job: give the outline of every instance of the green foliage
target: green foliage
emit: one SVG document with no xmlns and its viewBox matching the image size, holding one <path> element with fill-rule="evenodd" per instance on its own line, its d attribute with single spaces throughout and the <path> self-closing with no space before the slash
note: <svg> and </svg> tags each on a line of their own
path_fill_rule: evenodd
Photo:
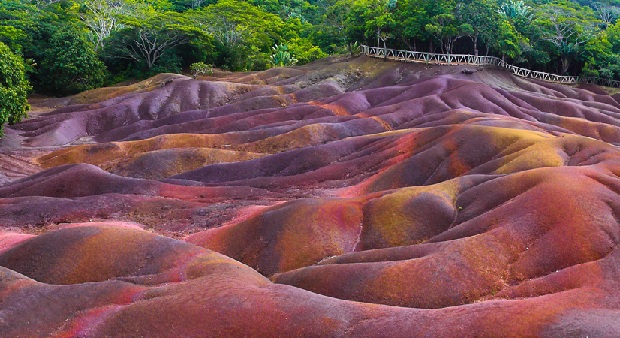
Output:
<svg viewBox="0 0 620 338">
<path fill-rule="evenodd" d="M 499 13 L 503 15 L 513 21 L 523 20 L 530 21 L 534 18 L 534 14 L 531 7 L 527 5 L 521 0 L 509 0 L 509 1 L 502 3 L 499 9 Z"/>
<path fill-rule="evenodd" d="M 519 34 L 514 28 L 507 20 L 502 20 L 497 27 L 496 38 L 489 42 L 489 45 L 493 46 L 497 50 L 504 56 L 514 59 L 521 54 L 521 46 L 519 42 L 520 38 Z"/>
<path fill-rule="evenodd" d="M 304 0 L 267 0 L 263 1 L 217 0 L 83 0 L 41 1 L 5 0 L 0 3 L 0 40 L 28 60 L 28 71 L 37 91 L 63 94 L 100 84 L 100 67 L 91 68 L 94 74 L 80 73 L 80 62 L 93 62 L 97 58 L 102 59 L 107 67 L 105 78 L 121 81 L 128 78 L 144 78 L 158 72 L 178 72 L 196 62 L 210 63 L 223 68 L 233 70 L 267 69 L 271 63 L 271 46 L 285 42 L 293 52 L 300 56 L 300 62 L 306 63 L 326 55 L 313 37 L 313 25 L 318 23 L 326 8 Z M 72 56 L 81 55 L 75 62 L 63 58 L 59 50 L 64 48 L 54 36 L 61 30 L 74 37 L 69 41 L 82 40 L 78 48 L 67 53 Z M 77 86 L 64 86 L 59 83 L 63 77 L 77 77 Z M 56 76 L 64 66 L 67 71 L 65 76 Z M 333 44 L 340 47 L 344 41 L 340 40 Z M 90 42 L 86 49 L 84 40 Z"/>
<path fill-rule="evenodd" d="M 608 40 L 611 44 L 611 50 L 613 53 L 620 54 L 620 20 L 613 25 L 608 27 L 606 31 L 606 33 Z"/>
<path fill-rule="evenodd" d="M 478 44 L 483 43 L 490 47 L 493 43 L 497 36 L 497 32 L 501 29 L 501 25 L 506 23 L 501 16 L 501 11 L 495 2 L 486 0 L 480 1 L 467 0 L 458 2 L 455 9 L 456 15 L 460 22 L 467 26 L 460 30 L 472 40 L 474 55 L 478 55 Z"/>
<path fill-rule="evenodd" d="M 8 46 L 13 50 L 21 50 L 21 46 L 19 42 L 27 37 L 25 32 L 20 29 L 16 28 L 12 26 L 0 26 L 0 41 L 4 42 Z"/>
<path fill-rule="evenodd" d="M 578 4 L 568 1 L 555 1 L 557 2 L 548 3 L 536 8 L 536 18 L 532 23 L 543 29 L 542 42 L 538 48 L 544 48 L 551 51 L 557 58 L 557 71 L 563 74 L 568 72 L 571 65 L 578 57 L 584 44 L 594 37 L 594 29 L 598 21 L 590 8 L 579 6 Z"/>
<path fill-rule="evenodd" d="M 293 38 L 288 41 L 286 45 L 291 54 L 295 56 L 297 63 L 301 65 L 323 58 L 327 56 L 318 46 L 313 45 L 311 39 L 301 38 Z"/>
<path fill-rule="evenodd" d="M 62 94 L 96 86 L 103 77 L 119 81 L 129 78 L 143 78 L 159 72 L 178 72 L 200 62 L 231 70 L 261 70 L 297 59 L 300 65 L 334 53 L 354 54 L 356 43 L 391 48 L 435 52 L 495 55 L 535 70 L 576 74 L 595 74 L 620 79 L 618 56 L 620 52 L 620 0 L 441 0 L 146 0 L 2 0 L 0 4 L 0 40 L 26 61 L 26 71 L 36 90 Z M 81 40 L 79 48 L 65 53 L 74 57 L 83 55 L 74 61 L 62 57 L 60 50 L 74 45 L 61 45 L 56 36 L 60 30 L 74 37 L 70 41 Z M 84 62 L 96 65 L 96 59 L 104 60 L 108 71 L 96 66 L 79 75 Z M 58 78 L 78 78 L 74 87 L 60 85 Z M 272 51 L 274 45 L 287 47 L 286 51 Z"/>
<path fill-rule="evenodd" d="M 324 0 L 325 7 L 317 11 L 315 24 L 310 26 L 306 31 L 309 31 L 312 42 L 318 46 L 323 52 L 334 53 L 340 50 L 350 42 L 347 34 L 349 26 L 346 21 L 351 7 L 350 2 L 342 0 Z"/>
<path fill-rule="evenodd" d="M 124 17 L 122 23 L 124 28 L 111 33 L 109 38 L 105 40 L 105 44 L 102 52 L 110 68 L 115 71 L 128 67 L 136 77 L 144 77 L 163 72 L 179 72 L 183 63 L 183 56 L 189 59 L 190 55 L 180 55 L 181 46 L 187 45 L 205 50 L 212 50 L 212 39 L 206 32 L 194 26 L 192 22 L 186 16 L 174 12 L 154 13 L 146 15 L 144 19 L 137 17 Z M 186 54 L 190 53 L 192 48 L 184 50 Z"/>
<path fill-rule="evenodd" d="M 0 21 L 1 25 L 0 32 L 0 41 L 8 45 L 12 50 L 21 52 L 25 57 L 39 60 L 39 57 L 45 49 L 43 45 L 51 35 L 50 23 L 57 19 L 56 13 L 44 12 L 35 6 L 26 4 L 16 0 L 8 0 L 0 3 Z"/>
<path fill-rule="evenodd" d="M 18 122 L 26 116 L 29 106 L 27 102 L 27 96 L 31 88 L 25 77 L 25 68 L 22 59 L 11 51 L 6 44 L 0 42 L 0 135 L 2 135 L 2 128 L 5 122 L 12 124 Z"/>
<path fill-rule="evenodd" d="M 361 52 L 361 46 L 357 41 L 351 45 L 350 52 L 351 56 L 356 56 L 360 54 Z"/>
<path fill-rule="evenodd" d="M 583 57 L 585 60 L 584 66 L 582 70 L 582 75 L 586 76 L 607 78 L 611 79 L 615 77 L 620 77 L 620 55 L 619 55 L 613 51 L 613 45 L 610 40 L 606 33 L 600 35 L 596 38 L 589 41 L 584 47 Z"/>
<path fill-rule="evenodd" d="M 212 65 L 208 64 L 206 64 L 203 62 L 197 62 L 190 65 L 190 70 L 194 78 L 195 78 L 199 75 L 209 75 L 213 74 L 213 70 Z"/>
<path fill-rule="evenodd" d="M 271 48 L 276 42 L 284 40 L 284 35 L 290 27 L 277 15 L 268 13 L 258 7 L 245 2 L 233 0 L 221 0 L 216 4 L 205 7 L 189 14 L 196 28 L 213 37 L 214 53 L 206 60 L 224 69 L 235 70 L 265 69 L 269 63 Z"/>
<path fill-rule="evenodd" d="M 273 52 L 271 56 L 271 62 L 275 67 L 291 66 L 296 64 L 298 60 L 294 57 L 291 54 L 288 50 L 288 47 L 284 44 L 279 44 L 281 45 L 276 44 L 272 49 Z"/>
<path fill-rule="evenodd" d="M 95 54 L 94 47 L 78 30 L 67 27 L 56 31 L 51 38 L 39 71 L 39 77 L 41 86 L 45 92 L 57 95 L 68 95 L 95 88 L 103 85 L 106 75 L 106 71 L 105 67 Z"/>
<path fill-rule="evenodd" d="M 298 19 L 304 22 L 313 21 L 317 20 L 319 7 L 316 1 L 309 2 L 305 0 L 251 0 L 247 2 L 269 13 L 275 14 L 279 16 L 284 20 L 293 19 Z"/>
</svg>

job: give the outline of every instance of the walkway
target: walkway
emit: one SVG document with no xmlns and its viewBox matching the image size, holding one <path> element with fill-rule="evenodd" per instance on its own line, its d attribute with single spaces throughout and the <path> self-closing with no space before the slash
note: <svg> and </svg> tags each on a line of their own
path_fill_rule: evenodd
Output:
<svg viewBox="0 0 620 338">
<path fill-rule="evenodd" d="M 513 66 L 494 56 L 477 56 L 465 54 L 442 54 L 390 49 L 361 45 L 361 50 L 362 54 L 373 57 L 382 58 L 388 57 L 388 59 L 407 62 L 423 62 L 428 64 L 455 65 L 493 66 L 509 70 L 513 74 L 520 77 L 536 79 L 544 81 L 566 84 L 587 83 L 611 87 L 620 87 L 620 81 L 601 78 L 570 76 L 564 76 L 538 71 L 534 71 L 524 68 Z"/>
</svg>

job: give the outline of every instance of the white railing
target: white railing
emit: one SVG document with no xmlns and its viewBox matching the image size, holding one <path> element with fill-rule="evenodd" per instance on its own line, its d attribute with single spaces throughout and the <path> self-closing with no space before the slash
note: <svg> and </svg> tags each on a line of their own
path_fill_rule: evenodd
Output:
<svg viewBox="0 0 620 338">
<path fill-rule="evenodd" d="M 361 45 L 361 51 L 364 55 L 381 58 L 387 58 L 400 61 L 409 62 L 423 62 L 428 64 L 459 65 L 493 66 L 503 68 L 508 70 L 513 74 L 520 77 L 537 79 L 543 81 L 567 84 L 573 84 L 583 82 L 612 87 L 620 87 L 620 81 L 599 78 L 572 76 L 566 76 L 531 70 L 511 65 L 496 57 L 490 56 L 477 56 L 466 54 L 443 54 L 389 49 L 378 47 L 370 47 L 365 45 Z"/>
</svg>

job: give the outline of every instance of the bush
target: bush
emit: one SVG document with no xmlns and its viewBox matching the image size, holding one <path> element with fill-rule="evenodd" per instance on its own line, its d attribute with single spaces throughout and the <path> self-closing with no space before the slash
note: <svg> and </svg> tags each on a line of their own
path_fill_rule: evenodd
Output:
<svg viewBox="0 0 620 338">
<path fill-rule="evenodd" d="M 209 75 L 213 74 L 213 72 L 212 65 L 203 63 L 204 62 L 197 62 L 190 65 L 190 70 L 194 78 L 195 78 L 199 75 Z"/>
<path fill-rule="evenodd" d="M 288 50 L 297 60 L 300 65 L 306 64 L 313 61 L 323 58 L 327 56 L 318 46 L 313 45 L 309 39 L 301 38 L 294 38 L 289 40 L 286 46 Z"/>
<path fill-rule="evenodd" d="M 5 122 L 12 124 L 18 122 L 27 115 L 29 108 L 27 101 L 27 96 L 31 88 L 25 76 L 25 68 L 23 60 L 12 52 L 4 43 L 0 42 L 0 135 L 2 135 L 2 128 Z"/>
<path fill-rule="evenodd" d="M 49 41 L 49 48 L 45 51 L 39 74 L 42 80 L 41 83 L 42 91 L 57 95 L 70 95 L 102 86 L 106 77 L 106 70 L 104 65 L 98 58 L 91 43 L 86 40 L 86 38 L 77 31 L 70 27 L 56 31 Z"/>
<path fill-rule="evenodd" d="M 292 56 L 288 49 L 287 45 L 283 44 L 276 44 L 272 49 L 273 53 L 271 56 L 271 61 L 274 66 L 279 67 L 287 66 L 291 66 L 296 64 L 298 60 Z"/>
</svg>

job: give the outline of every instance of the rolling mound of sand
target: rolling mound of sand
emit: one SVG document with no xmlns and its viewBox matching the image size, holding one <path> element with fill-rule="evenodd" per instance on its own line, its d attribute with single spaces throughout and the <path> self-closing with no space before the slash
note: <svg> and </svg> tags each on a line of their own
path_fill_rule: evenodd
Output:
<svg viewBox="0 0 620 338">
<path fill-rule="evenodd" d="M 479 69 L 474 75 L 461 74 L 462 68 L 388 62 L 363 57 L 350 59 L 327 59 L 306 66 L 249 73 L 227 73 L 196 79 L 167 73 L 134 85 L 101 89 L 47 103 L 58 107 L 34 113 L 32 118 L 7 129 L 0 151 L 0 336 L 393 336 L 619 336 L 620 328 L 620 98 L 592 85 L 572 87 L 522 79 L 494 69 Z"/>
</svg>

